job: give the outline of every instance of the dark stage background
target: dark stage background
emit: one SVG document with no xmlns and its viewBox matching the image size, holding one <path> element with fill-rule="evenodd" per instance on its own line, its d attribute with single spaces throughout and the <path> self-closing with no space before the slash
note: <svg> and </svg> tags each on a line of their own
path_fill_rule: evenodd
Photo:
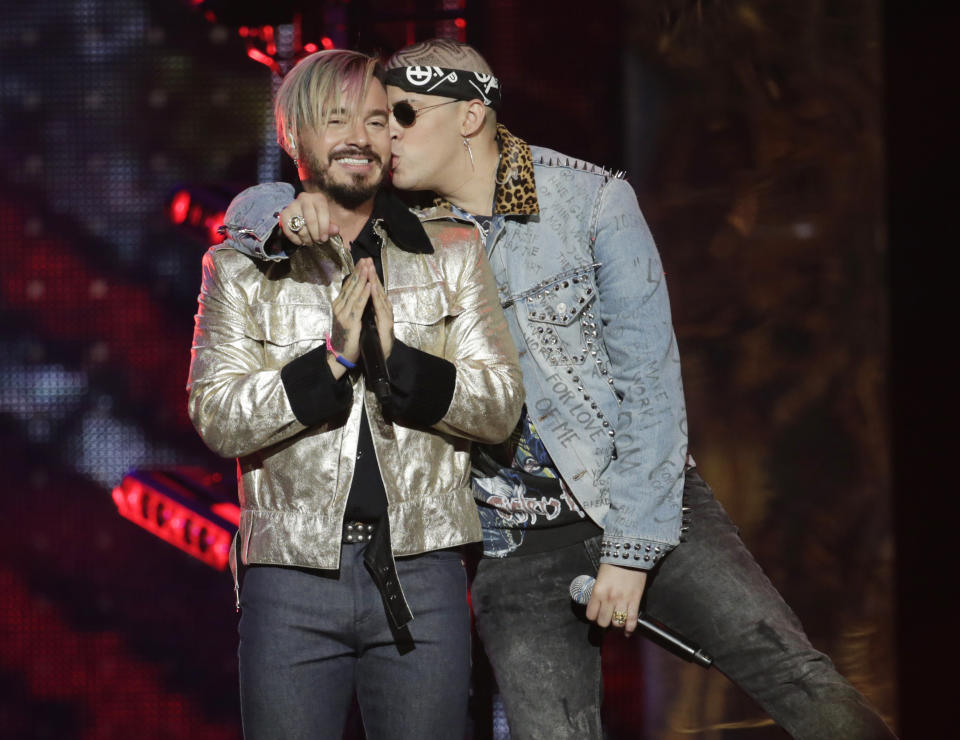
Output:
<svg viewBox="0 0 960 740">
<path fill-rule="evenodd" d="M 645 2 L 402 0 L 317 1 L 301 10 L 302 43 L 345 45 L 386 54 L 411 40 L 442 34 L 464 38 L 484 50 L 505 88 L 504 123 L 522 138 L 629 173 L 664 258 L 684 365 L 692 452 L 758 559 L 798 613 L 812 638 L 894 724 L 897 720 L 893 619 L 890 446 L 881 15 L 874 2 L 652 0 Z M 257 30 L 303 5 L 160 0 L 41 0 L 4 4 L 0 37 L 0 318 L 0 442 L 5 477 L 0 512 L 0 736 L 30 738 L 238 738 L 235 619 L 230 578 L 120 517 L 110 493 L 129 469 L 196 465 L 231 480 L 233 467 L 204 450 L 186 417 L 184 388 L 201 259 L 222 209 L 237 190 L 281 171 L 270 118 L 271 71 L 247 54 L 280 43 Z M 610 738 L 782 738 L 723 676 L 686 665 L 646 643 L 610 638 L 607 647 L 605 713 Z M 476 737 L 490 730 L 478 719 Z"/>
</svg>

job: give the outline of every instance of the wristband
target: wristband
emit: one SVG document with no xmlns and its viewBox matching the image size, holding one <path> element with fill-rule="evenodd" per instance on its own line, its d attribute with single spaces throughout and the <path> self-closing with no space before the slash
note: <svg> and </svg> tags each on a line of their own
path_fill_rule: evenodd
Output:
<svg viewBox="0 0 960 740">
<path fill-rule="evenodd" d="M 353 369 L 356 367 L 356 363 L 349 361 L 333 348 L 331 338 L 329 332 L 325 332 L 326 347 L 329 352 L 334 355 L 336 361 L 348 369 Z"/>
</svg>

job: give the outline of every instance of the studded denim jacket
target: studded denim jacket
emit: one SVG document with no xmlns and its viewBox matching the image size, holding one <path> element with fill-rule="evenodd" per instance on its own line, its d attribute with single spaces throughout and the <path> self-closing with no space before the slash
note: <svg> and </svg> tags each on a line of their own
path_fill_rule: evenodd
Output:
<svg viewBox="0 0 960 740">
<path fill-rule="evenodd" d="M 630 184 L 612 172 L 540 147 L 531 147 L 501 128 L 501 156 L 495 212 L 486 239 L 487 251 L 522 368 L 528 411 L 559 472 L 589 516 L 604 528 L 600 561 L 649 570 L 679 541 L 683 482 L 687 455 L 686 417 L 679 358 L 661 260 Z M 276 225 L 276 214 L 291 201 L 289 186 L 276 185 L 287 198 L 262 198 L 238 225 L 251 227 L 261 239 L 236 239 L 235 248 L 266 259 L 285 259 L 282 253 L 265 255 L 262 236 Z M 528 192 L 535 186 L 535 207 L 512 208 L 520 199 L 502 197 L 502 191 Z"/>
</svg>

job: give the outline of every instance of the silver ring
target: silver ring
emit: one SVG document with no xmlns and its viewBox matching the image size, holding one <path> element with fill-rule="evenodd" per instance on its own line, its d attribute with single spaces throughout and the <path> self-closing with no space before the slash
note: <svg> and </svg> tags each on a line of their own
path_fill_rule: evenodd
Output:
<svg viewBox="0 0 960 740">
<path fill-rule="evenodd" d="M 305 225 L 305 221 L 301 215 L 294 215 L 289 219 L 288 224 L 289 229 L 294 233 L 298 233 Z"/>
</svg>

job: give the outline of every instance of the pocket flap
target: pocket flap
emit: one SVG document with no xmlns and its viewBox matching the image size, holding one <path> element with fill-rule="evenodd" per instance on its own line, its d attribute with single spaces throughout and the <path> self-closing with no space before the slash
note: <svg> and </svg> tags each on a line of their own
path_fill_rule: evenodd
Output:
<svg viewBox="0 0 960 740">
<path fill-rule="evenodd" d="M 448 316 L 458 315 L 463 309 L 459 306 L 451 306 L 446 290 L 441 283 L 435 283 L 431 285 L 388 290 L 388 297 L 392 305 L 395 322 L 425 325 L 432 325 L 437 323 Z"/>
<path fill-rule="evenodd" d="M 524 296 L 523 300 L 529 321 L 564 326 L 572 324 L 594 300 L 596 296 L 596 289 L 594 279 L 594 265 L 562 274 L 543 282 Z"/>
<path fill-rule="evenodd" d="M 257 340 L 281 346 L 289 345 L 299 341 L 321 340 L 332 325 L 331 306 L 324 304 L 292 304 L 260 303 L 250 307 L 251 318 L 246 331 L 247 335 Z"/>
</svg>

